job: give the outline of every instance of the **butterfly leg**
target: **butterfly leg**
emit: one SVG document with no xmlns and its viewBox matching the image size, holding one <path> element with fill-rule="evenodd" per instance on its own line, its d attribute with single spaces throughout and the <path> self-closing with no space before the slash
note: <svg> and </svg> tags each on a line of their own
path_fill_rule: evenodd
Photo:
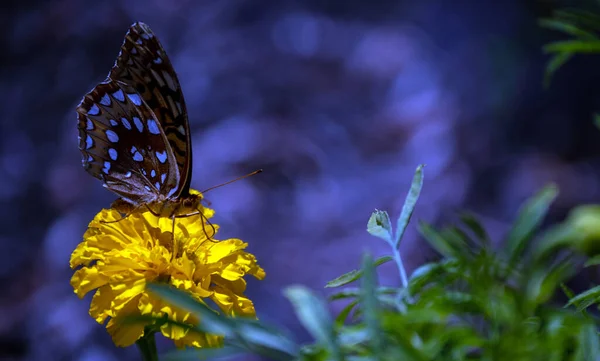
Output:
<svg viewBox="0 0 600 361">
<path fill-rule="evenodd" d="M 173 254 L 172 258 L 173 258 L 177 255 L 179 251 L 178 247 L 178 243 L 176 242 L 175 235 L 175 228 L 176 214 L 176 210 L 175 210 L 170 217 L 172 221 L 172 234 L 173 250 Z"/>
<path fill-rule="evenodd" d="M 176 218 L 182 218 L 196 215 L 200 215 L 203 221 L 202 224 L 203 230 L 208 240 L 209 240 L 213 241 L 212 236 L 214 236 L 215 233 L 216 235 L 216 230 L 214 226 L 203 213 L 199 208 L 197 211 L 185 214 L 177 215 Z M 212 230 L 212 234 L 210 237 L 208 234 L 205 227 L 206 224 L 210 225 L 210 226 Z"/>
</svg>

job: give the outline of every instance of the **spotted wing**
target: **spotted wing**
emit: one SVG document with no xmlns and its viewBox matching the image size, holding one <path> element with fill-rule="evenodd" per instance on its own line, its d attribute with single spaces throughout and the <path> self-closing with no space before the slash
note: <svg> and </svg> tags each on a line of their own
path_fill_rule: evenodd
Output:
<svg viewBox="0 0 600 361">
<path fill-rule="evenodd" d="M 137 22 L 132 25 L 127 33 L 119 55 L 108 77 L 119 83 L 123 83 L 134 88 L 141 96 L 143 100 L 156 116 L 173 151 L 180 174 L 180 183 L 175 196 L 188 192 L 191 178 L 191 141 L 186 108 L 181 88 L 175 71 L 164 49 L 151 29 L 145 23 Z"/>
<path fill-rule="evenodd" d="M 104 186 L 135 206 L 157 200 L 164 196 L 169 197 L 179 189 L 180 177 L 173 153 L 165 135 L 154 113 L 144 102 L 140 94 L 132 87 L 108 79 L 98 85 L 85 97 L 77 108 L 79 136 L 79 147 L 82 153 L 82 163 L 86 171 L 103 182 Z"/>
</svg>

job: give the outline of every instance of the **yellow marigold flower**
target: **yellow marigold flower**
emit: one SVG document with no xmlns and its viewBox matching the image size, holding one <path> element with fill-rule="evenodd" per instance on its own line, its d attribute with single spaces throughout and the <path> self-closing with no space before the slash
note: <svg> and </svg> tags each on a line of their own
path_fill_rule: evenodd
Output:
<svg viewBox="0 0 600 361">
<path fill-rule="evenodd" d="M 225 314 L 232 316 L 257 317 L 253 304 L 243 293 L 246 287 L 244 276 L 248 274 L 262 280 L 266 276 L 253 255 L 244 251 L 248 244 L 238 239 L 216 240 L 212 237 L 213 228 L 205 221 L 215 213 L 212 209 L 204 207 L 203 214 L 176 219 L 174 242 L 172 234 L 173 224 L 171 218 L 154 216 L 151 212 L 136 212 L 123 219 L 117 211 L 104 209 L 98 213 L 89 225 L 83 240 L 73 252 L 70 261 L 71 268 L 81 267 L 74 274 L 70 282 L 79 298 L 91 291 L 96 290 L 91 302 L 89 313 L 98 323 L 103 324 L 109 318 L 106 328 L 117 346 L 128 346 L 136 342 L 144 333 L 145 324 L 120 322 L 123 318 L 138 315 L 166 316 L 171 320 L 193 325 L 199 321 L 186 311 L 164 302 L 147 292 L 146 285 L 152 282 L 162 282 L 187 291 L 197 299 L 209 298 L 217 304 Z M 165 337 L 173 339 L 177 347 L 189 346 L 202 347 L 219 346 L 222 341 L 220 336 L 202 334 L 171 324 L 164 324 L 159 329 Z M 213 224 L 215 233 L 219 226 Z"/>
</svg>

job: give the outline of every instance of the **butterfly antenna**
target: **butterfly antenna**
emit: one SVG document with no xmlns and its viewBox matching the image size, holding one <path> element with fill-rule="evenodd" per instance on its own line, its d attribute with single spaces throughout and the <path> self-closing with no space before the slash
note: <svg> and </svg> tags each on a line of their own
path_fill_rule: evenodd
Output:
<svg viewBox="0 0 600 361">
<path fill-rule="evenodd" d="M 218 185 L 214 186 L 202 191 L 203 194 L 211 190 L 227 185 L 245 178 L 261 173 L 263 171 L 261 168 L 250 173 L 232 180 Z"/>
</svg>

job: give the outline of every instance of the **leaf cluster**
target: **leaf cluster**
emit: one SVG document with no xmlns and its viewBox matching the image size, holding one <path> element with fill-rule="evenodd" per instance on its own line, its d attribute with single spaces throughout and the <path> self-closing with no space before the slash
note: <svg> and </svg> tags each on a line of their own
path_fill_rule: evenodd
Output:
<svg viewBox="0 0 600 361">
<path fill-rule="evenodd" d="M 244 353 L 256 354 L 275 360 L 569 360 L 595 360 L 600 354 L 596 321 L 582 310 L 600 300 L 600 288 L 595 288 L 576 296 L 562 284 L 576 272 L 573 260 L 572 243 L 566 241 L 581 217 L 577 216 L 543 234 L 535 243 L 533 239 L 558 191 L 554 185 L 547 186 L 523 204 L 510 230 L 502 241 L 503 247 L 497 251 L 483 225 L 473 215 L 463 214 L 459 224 L 439 229 L 421 221 L 419 226 L 420 233 L 441 256 L 440 260 L 423 265 L 407 277 L 403 267 L 399 246 L 423 185 L 423 167 L 419 166 L 394 231 L 388 212 L 375 211 L 368 222 L 366 231 L 390 244 L 390 255 L 376 260 L 366 254 L 359 269 L 351 271 L 329 282 L 326 286 L 336 291 L 327 299 L 302 286 L 289 286 L 284 292 L 292 304 L 299 321 L 314 338 L 314 343 L 298 344 L 284 329 L 253 320 L 224 317 L 183 292 L 159 285 L 152 286 L 153 291 L 166 300 L 193 312 L 202 322 L 189 332 L 220 334 L 225 337 L 225 347 L 217 349 L 190 349 L 165 355 L 166 360 L 210 359 Z M 385 287 L 378 285 L 376 269 L 379 265 L 393 261 L 397 264 L 401 286 Z M 562 286 L 572 299 L 567 306 L 552 301 Z M 346 302 L 346 306 L 335 316 L 329 311 L 328 302 Z M 538 246 L 547 243 L 556 246 Z"/>
</svg>

